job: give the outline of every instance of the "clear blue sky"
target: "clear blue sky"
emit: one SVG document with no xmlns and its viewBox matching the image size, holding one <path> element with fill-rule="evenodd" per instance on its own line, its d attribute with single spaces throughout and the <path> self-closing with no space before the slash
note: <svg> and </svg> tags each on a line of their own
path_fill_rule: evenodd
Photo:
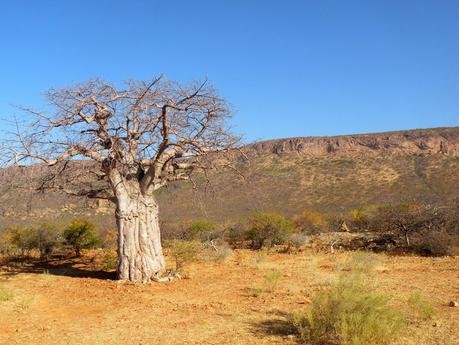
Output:
<svg viewBox="0 0 459 345">
<path fill-rule="evenodd" d="M 0 12 L 0 117 L 6 117 L 16 112 L 9 104 L 42 105 L 41 93 L 51 87 L 64 87 L 76 82 L 98 77 L 117 83 L 130 78 L 148 79 L 163 72 L 167 77 L 184 81 L 208 77 L 236 109 L 234 124 L 247 140 L 313 135 L 329 135 L 459 125 L 459 0 L 436 0 L 288 1 L 247 0 L 209 1 L 127 1 L 89 0 L 67 1 L 15 1 L 2 1 Z"/>
</svg>

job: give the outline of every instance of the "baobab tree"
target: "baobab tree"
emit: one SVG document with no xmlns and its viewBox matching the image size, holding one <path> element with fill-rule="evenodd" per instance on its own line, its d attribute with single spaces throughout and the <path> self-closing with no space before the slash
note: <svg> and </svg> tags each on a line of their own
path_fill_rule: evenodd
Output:
<svg viewBox="0 0 459 345">
<path fill-rule="evenodd" d="M 54 168 L 55 175 L 45 181 L 46 185 L 64 175 L 67 182 L 76 176 L 71 175 L 74 160 L 81 159 L 92 169 L 73 169 L 80 176 L 94 173 L 98 179 L 88 178 L 86 180 L 106 181 L 109 188 L 100 183 L 75 189 L 75 183 L 60 188 L 71 194 L 108 199 L 116 204 L 116 219 L 118 230 L 118 279 L 145 282 L 160 279 L 165 267 L 158 218 L 158 205 L 153 192 L 173 181 L 190 179 L 191 171 L 207 166 L 213 153 L 227 152 L 237 146 L 238 138 L 231 133 L 228 123 L 231 112 L 229 105 L 208 82 L 183 85 L 160 76 L 150 81 L 129 81 L 121 88 L 101 80 L 92 81 L 69 88 L 51 90 L 45 95 L 53 111 L 45 113 L 26 108 L 21 108 L 33 117 L 26 127 L 18 123 L 14 143 L 8 145 L 16 164 L 43 163 Z"/>
</svg>

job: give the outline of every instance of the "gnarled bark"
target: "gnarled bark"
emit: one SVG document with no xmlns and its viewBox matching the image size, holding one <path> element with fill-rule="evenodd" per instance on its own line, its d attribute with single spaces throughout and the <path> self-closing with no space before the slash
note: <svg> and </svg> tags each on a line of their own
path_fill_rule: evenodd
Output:
<svg viewBox="0 0 459 345">
<path fill-rule="evenodd" d="M 127 197 L 120 199 L 117 205 L 116 217 L 118 229 L 118 270 L 117 268 L 118 279 L 139 282 L 148 282 L 157 278 L 165 268 L 165 262 L 162 250 L 158 217 L 158 206 L 154 196 L 138 195 L 134 197 Z"/>
</svg>

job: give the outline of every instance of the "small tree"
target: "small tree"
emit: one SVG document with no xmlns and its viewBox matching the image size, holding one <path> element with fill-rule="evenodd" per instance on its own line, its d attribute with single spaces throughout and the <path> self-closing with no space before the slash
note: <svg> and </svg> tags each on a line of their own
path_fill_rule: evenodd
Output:
<svg viewBox="0 0 459 345">
<path fill-rule="evenodd" d="M 254 248 L 260 248 L 264 245 L 270 248 L 272 245 L 285 243 L 288 234 L 293 231 L 293 223 L 280 215 L 275 213 L 259 212 L 261 213 L 256 213 L 249 217 L 247 224 L 248 231 L 247 232 L 247 239 L 252 241 Z"/>
<path fill-rule="evenodd" d="M 63 235 L 65 243 L 73 249 L 74 249 L 77 257 L 81 256 L 81 250 L 84 249 L 94 248 L 101 243 L 101 239 L 97 232 L 95 226 L 91 223 L 87 221 L 78 219 L 73 221 L 72 221 L 70 225 L 65 229 Z"/>
<path fill-rule="evenodd" d="M 38 244 L 39 240 L 37 231 L 33 228 L 27 227 L 14 226 L 9 228 L 5 232 L 5 239 L 10 243 L 14 250 L 19 252 L 23 256 L 28 256 L 32 250 L 38 248 Z"/>
<path fill-rule="evenodd" d="M 407 246 L 411 245 L 410 238 L 411 234 L 427 229 L 430 229 L 434 227 L 439 219 L 437 209 L 433 206 L 411 203 L 400 203 L 402 204 L 390 205 L 386 205 L 378 207 L 371 221 L 374 229 L 382 231 L 398 231 L 404 238 Z"/>
</svg>

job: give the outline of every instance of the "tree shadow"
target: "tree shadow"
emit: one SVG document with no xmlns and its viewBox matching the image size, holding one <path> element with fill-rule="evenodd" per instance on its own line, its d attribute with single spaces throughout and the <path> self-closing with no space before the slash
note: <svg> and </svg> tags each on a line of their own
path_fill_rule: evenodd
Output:
<svg viewBox="0 0 459 345">
<path fill-rule="evenodd" d="M 14 276 L 22 273 L 37 274 L 41 274 L 46 273 L 51 275 L 72 277 L 77 278 L 88 278 L 104 280 L 116 280 L 116 273 L 102 270 L 91 269 L 91 265 L 88 265 L 87 259 L 79 258 L 64 259 L 57 257 L 44 261 L 35 259 L 25 258 L 14 259 L 4 262 L 0 265 L 0 271 L 3 271 L 3 276 Z"/>
<path fill-rule="evenodd" d="M 259 336 L 275 336 L 282 337 L 295 336 L 296 341 L 297 339 L 298 332 L 293 323 L 291 318 L 291 314 L 278 310 L 268 313 L 269 318 L 264 320 L 258 321 L 252 324 L 251 331 L 255 334 Z"/>
</svg>

